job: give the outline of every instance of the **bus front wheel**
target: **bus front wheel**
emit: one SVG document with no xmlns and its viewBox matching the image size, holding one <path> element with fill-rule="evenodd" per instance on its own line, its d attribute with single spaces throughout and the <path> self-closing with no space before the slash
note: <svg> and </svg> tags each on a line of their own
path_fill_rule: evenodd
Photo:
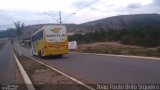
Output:
<svg viewBox="0 0 160 90">
<path fill-rule="evenodd" d="M 32 50 L 32 55 L 35 56 L 35 55 Z"/>
</svg>

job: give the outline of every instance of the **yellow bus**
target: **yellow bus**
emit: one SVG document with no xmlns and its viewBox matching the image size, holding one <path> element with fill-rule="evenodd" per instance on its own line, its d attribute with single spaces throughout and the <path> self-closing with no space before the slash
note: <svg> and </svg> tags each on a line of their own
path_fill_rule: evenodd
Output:
<svg viewBox="0 0 160 90">
<path fill-rule="evenodd" d="M 32 35 L 31 45 L 32 49 L 32 53 L 34 57 L 35 55 L 39 56 L 41 58 L 45 56 L 49 56 L 53 55 L 62 57 L 61 56 L 68 53 L 68 37 L 66 27 L 63 25 L 46 25 Z"/>
</svg>

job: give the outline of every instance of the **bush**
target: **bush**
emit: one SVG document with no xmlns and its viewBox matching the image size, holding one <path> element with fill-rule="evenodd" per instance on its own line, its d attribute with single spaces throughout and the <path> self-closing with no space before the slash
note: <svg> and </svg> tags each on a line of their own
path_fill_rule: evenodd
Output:
<svg viewBox="0 0 160 90">
<path fill-rule="evenodd" d="M 110 49 L 108 52 L 112 54 L 121 54 L 121 49 Z"/>
<path fill-rule="evenodd" d="M 144 55 L 149 56 L 158 56 L 157 52 L 155 50 L 147 49 L 146 51 L 145 49 Z"/>
<path fill-rule="evenodd" d="M 134 55 L 138 55 L 137 54 L 136 50 L 130 49 L 129 51 L 128 49 L 128 54 Z"/>
<path fill-rule="evenodd" d="M 157 47 L 157 51 L 160 55 L 160 46 L 158 49 Z"/>
</svg>

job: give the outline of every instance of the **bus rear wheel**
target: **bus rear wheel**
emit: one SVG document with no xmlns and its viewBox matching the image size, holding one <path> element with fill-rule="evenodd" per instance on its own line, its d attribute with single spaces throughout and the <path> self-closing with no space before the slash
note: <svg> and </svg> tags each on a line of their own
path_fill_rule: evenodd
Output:
<svg viewBox="0 0 160 90">
<path fill-rule="evenodd" d="M 60 55 L 55 55 L 59 58 L 62 58 L 63 55 L 62 54 Z"/>
<path fill-rule="evenodd" d="M 44 56 L 43 57 L 40 50 L 38 53 L 39 58 L 42 58 L 43 60 Z"/>
</svg>

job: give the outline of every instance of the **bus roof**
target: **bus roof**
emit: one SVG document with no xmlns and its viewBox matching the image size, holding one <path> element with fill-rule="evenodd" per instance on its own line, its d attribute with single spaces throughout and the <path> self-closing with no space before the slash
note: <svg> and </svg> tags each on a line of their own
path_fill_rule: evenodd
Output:
<svg viewBox="0 0 160 90">
<path fill-rule="evenodd" d="M 30 36 L 33 36 L 34 35 L 42 30 L 43 30 L 43 28 L 50 26 L 66 26 L 64 25 L 59 24 L 55 24 L 53 25 L 45 25 L 37 31 Z"/>
</svg>

